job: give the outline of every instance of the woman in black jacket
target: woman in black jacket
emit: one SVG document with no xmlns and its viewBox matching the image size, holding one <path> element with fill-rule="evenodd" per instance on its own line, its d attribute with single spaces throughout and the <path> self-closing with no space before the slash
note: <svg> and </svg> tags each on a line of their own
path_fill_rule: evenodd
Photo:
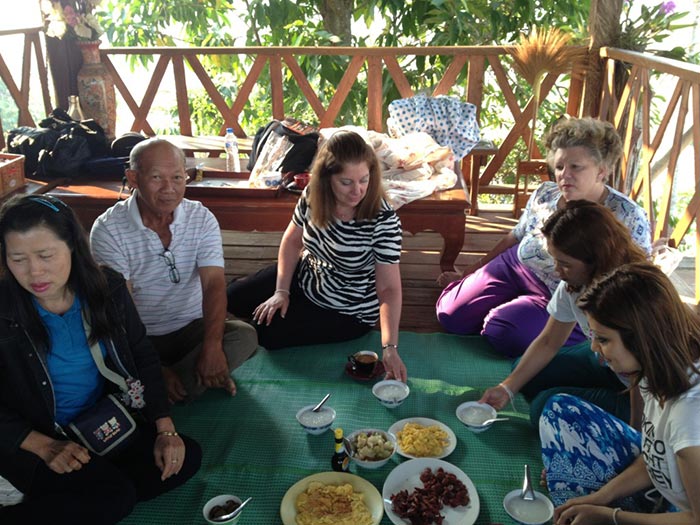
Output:
<svg viewBox="0 0 700 525">
<path fill-rule="evenodd" d="M 0 523 L 42 523 L 48 514 L 52 523 L 116 523 L 129 514 L 137 502 L 151 498 L 179 486 L 196 473 L 202 459 L 198 443 L 177 433 L 169 409 L 157 354 L 153 351 L 122 277 L 114 271 L 98 267 L 90 253 L 86 236 L 72 210 L 59 200 L 48 196 L 26 196 L 9 199 L 0 211 L 0 250 L 2 270 L 0 281 L 0 474 L 25 494 L 23 503 L 0 509 Z M 114 392 L 133 413 L 139 429 L 121 451 L 102 456 L 87 450 L 68 430 L 68 425 L 107 395 Z M 111 381 L 105 379 L 89 348 L 100 348 L 106 368 L 122 377 L 128 388 L 123 392 Z"/>
</svg>

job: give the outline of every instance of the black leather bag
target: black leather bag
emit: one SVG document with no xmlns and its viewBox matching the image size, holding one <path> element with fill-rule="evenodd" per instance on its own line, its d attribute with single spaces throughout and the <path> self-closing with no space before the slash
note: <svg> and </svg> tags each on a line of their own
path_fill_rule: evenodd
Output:
<svg viewBox="0 0 700 525">
<path fill-rule="evenodd" d="M 77 174 L 85 162 L 91 158 L 91 152 L 86 138 L 75 131 L 75 129 L 70 128 L 63 131 L 51 150 L 42 150 L 38 160 L 38 164 L 36 172 L 38 176 L 44 178 L 68 176 L 72 176 Z"/>
<path fill-rule="evenodd" d="M 39 161 L 39 157 L 42 151 L 51 151 L 61 134 L 58 130 L 47 128 L 35 128 L 23 126 L 10 130 L 8 133 L 7 142 L 8 152 L 23 155 L 25 156 L 25 173 L 32 175 L 36 172 Z"/>
<path fill-rule="evenodd" d="M 57 108 L 46 118 L 40 122 L 38 128 L 21 127 L 8 131 L 8 152 L 25 155 L 25 172 L 42 178 L 67 177 L 78 175 L 86 160 L 110 156 L 110 147 L 103 129 L 98 123 L 90 119 L 79 122 L 72 119 L 64 110 Z"/>
</svg>

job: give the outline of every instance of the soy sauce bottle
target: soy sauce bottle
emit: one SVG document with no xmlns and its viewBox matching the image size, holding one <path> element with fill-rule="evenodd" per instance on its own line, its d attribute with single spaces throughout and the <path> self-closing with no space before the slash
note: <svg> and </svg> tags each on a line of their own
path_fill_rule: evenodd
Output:
<svg viewBox="0 0 700 525">
<path fill-rule="evenodd" d="M 342 428 L 337 428 L 335 431 L 335 451 L 332 457 L 331 462 L 332 470 L 342 472 L 347 472 L 349 467 L 349 457 L 345 449 L 343 438 L 343 432 Z"/>
</svg>

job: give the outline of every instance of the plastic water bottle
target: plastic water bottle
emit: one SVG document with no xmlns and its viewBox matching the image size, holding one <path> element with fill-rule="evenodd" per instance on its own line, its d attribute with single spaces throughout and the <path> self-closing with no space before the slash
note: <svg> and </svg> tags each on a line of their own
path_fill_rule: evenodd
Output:
<svg viewBox="0 0 700 525">
<path fill-rule="evenodd" d="M 226 166 L 226 171 L 231 172 L 240 172 L 241 168 L 237 139 L 232 128 L 227 128 L 225 138 Z"/>
</svg>

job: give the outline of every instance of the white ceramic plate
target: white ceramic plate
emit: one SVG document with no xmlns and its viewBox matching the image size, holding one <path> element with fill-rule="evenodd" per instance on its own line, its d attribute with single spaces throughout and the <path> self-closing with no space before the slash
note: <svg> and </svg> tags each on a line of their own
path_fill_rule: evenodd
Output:
<svg viewBox="0 0 700 525">
<path fill-rule="evenodd" d="M 398 432 L 403 429 L 407 423 L 416 423 L 425 426 L 432 426 L 436 425 L 446 432 L 448 439 L 448 445 L 444 448 L 442 453 L 434 457 L 438 459 L 447 457 L 455 450 L 457 439 L 453 431 L 446 425 L 437 420 L 421 417 L 414 417 L 401 420 L 394 423 L 388 430 L 397 440 L 397 453 L 407 458 L 416 459 L 417 457 L 403 451 L 398 440 Z"/>
<path fill-rule="evenodd" d="M 479 496 L 473 483 L 467 475 L 457 467 L 445 461 L 431 458 L 420 458 L 407 461 L 394 468 L 388 476 L 383 486 L 382 495 L 386 514 L 394 525 L 405 525 L 409 522 L 401 518 L 392 510 L 391 495 L 405 489 L 410 492 L 423 485 L 420 479 L 420 475 L 427 467 L 434 471 L 440 468 L 447 472 L 455 475 L 466 487 L 468 491 L 470 502 L 467 506 L 455 507 L 444 506 L 440 512 L 445 518 L 442 525 L 473 525 L 477 520 L 480 510 Z"/>
<path fill-rule="evenodd" d="M 383 509 L 382 498 L 377 489 L 370 483 L 364 479 L 353 474 L 340 472 L 322 472 L 302 479 L 290 487 L 285 494 L 282 500 L 280 508 L 280 514 L 284 525 L 296 525 L 296 511 L 295 502 L 300 493 L 306 490 L 310 482 L 315 481 L 325 484 L 331 484 L 338 485 L 348 483 L 352 486 L 355 492 L 360 492 L 364 494 L 364 501 L 372 516 L 373 521 L 373 525 L 378 525 L 382 519 L 383 513 Z"/>
</svg>

